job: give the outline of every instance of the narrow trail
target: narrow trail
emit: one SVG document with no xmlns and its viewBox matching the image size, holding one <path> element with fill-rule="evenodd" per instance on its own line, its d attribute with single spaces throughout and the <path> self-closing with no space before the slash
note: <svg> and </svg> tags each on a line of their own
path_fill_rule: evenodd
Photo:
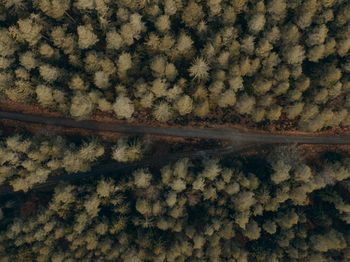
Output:
<svg viewBox="0 0 350 262">
<path fill-rule="evenodd" d="M 297 135 L 289 135 L 273 134 L 254 132 L 244 132 L 236 129 L 220 128 L 179 127 L 156 127 L 127 124 L 119 124 L 107 123 L 89 120 L 78 121 L 71 119 L 35 115 L 12 112 L 0 111 L 0 119 L 6 119 L 19 121 L 29 123 L 44 124 L 69 128 L 77 128 L 95 131 L 104 131 L 137 135 L 153 135 L 160 136 L 183 137 L 209 139 L 226 140 L 244 144 L 248 143 L 271 144 L 299 144 L 350 144 L 350 135 L 329 136 Z"/>
</svg>

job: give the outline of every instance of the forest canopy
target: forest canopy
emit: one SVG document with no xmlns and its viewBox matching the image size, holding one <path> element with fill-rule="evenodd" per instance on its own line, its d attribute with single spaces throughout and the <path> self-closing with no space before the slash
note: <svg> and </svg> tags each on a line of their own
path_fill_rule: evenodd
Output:
<svg viewBox="0 0 350 262">
<path fill-rule="evenodd" d="M 350 126 L 350 0 L 12 0 L 0 0 L 0 262 L 46 261 L 59 262 L 91 261 L 162 262 L 350 262 L 350 174 L 349 135 L 345 134 Z"/>
<path fill-rule="evenodd" d="M 54 176 L 58 177 L 65 174 L 75 174 L 90 171 L 92 166 L 100 164 L 101 161 L 116 161 L 122 163 L 136 161 L 142 158 L 145 148 L 142 140 L 131 138 L 121 138 L 115 143 L 102 143 L 98 138 L 82 139 L 75 139 L 58 136 L 54 138 L 42 136 L 32 136 L 28 134 L 16 134 L 11 136 L 0 136 L 0 186 L 7 184 L 11 185 L 14 191 L 22 191 L 26 192 L 36 185 L 45 183 L 50 177 Z"/>
<path fill-rule="evenodd" d="M 37 0 L 33 1 L 13 0 L 1 0 L 0 11 L 0 20 L 3 26 L 0 31 L 0 92 L 3 98 L 22 103 L 35 103 L 50 110 L 59 111 L 78 119 L 88 118 L 96 111 L 113 114 L 117 119 L 136 120 L 144 118 L 162 122 L 180 121 L 184 119 L 207 119 L 211 121 L 232 121 L 233 117 L 222 119 L 225 114 L 242 116 L 255 123 L 273 124 L 285 120 L 293 123 L 294 127 L 307 131 L 316 131 L 326 127 L 348 126 L 350 122 L 350 82 L 349 78 L 350 66 L 350 3 L 345 0 L 291 0 L 241 0 L 237 1 L 219 0 L 202 1 L 188 0 L 122 0 L 118 1 L 102 0 Z"/>
<path fill-rule="evenodd" d="M 101 174 L 96 179 L 56 185 L 54 192 L 41 192 L 0 199 L 0 261 L 169 261 L 231 261 L 236 262 L 253 261 L 263 262 L 296 261 L 327 262 L 350 260 L 350 205 L 348 197 L 350 190 L 350 163 L 348 157 L 327 157 L 317 165 L 314 161 L 307 165 L 299 159 L 283 158 L 284 154 L 297 153 L 279 149 L 267 158 L 255 157 L 239 159 L 230 155 L 221 159 L 211 158 L 200 160 L 180 159 L 163 166 L 159 169 L 139 168 L 129 173 L 117 172 L 112 177 Z"/>
</svg>

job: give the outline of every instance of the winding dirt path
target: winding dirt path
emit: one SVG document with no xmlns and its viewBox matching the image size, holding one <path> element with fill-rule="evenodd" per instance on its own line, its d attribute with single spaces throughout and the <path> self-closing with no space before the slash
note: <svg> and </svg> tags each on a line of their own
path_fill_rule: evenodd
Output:
<svg viewBox="0 0 350 262">
<path fill-rule="evenodd" d="M 44 116 L 29 114 L 18 113 L 14 112 L 0 111 L 0 119 L 6 119 L 30 123 L 51 125 L 56 126 L 70 128 L 77 128 L 96 131 L 104 131 L 137 135 L 150 135 L 174 137 L 182 137 L 193 138 L 210 139 L 225 140 L 235 142 L 241 144 L 253 143 L 268 144 L 279 144 L 283 143 L 286 144 L 290 143 L 295 144 L 350 144 L 350 135 L 336 135 L 331 136 L 327 135 L 288 135 L 274 134 L 263 132 L 247 132 L 235 129 L 221 128 L 180 127 L 155 127 L 131 124 L 118 124 L 89 120 L 78 121 L 68 118 Z"/>
<path fill-rule="evenodd" d="M 232 128 L 212 128 L 190 127 L 156 127 L 141 125 L 122 123 L 115 123 L 90 120 L 77 121 L 72 119 L 54 116 L 47 116 L 15 112 L 11 112 L 0 110 L 0 119 L 19 121 L 23 123 L 47 125 L 65 128 L 82 129 L 99 132 L 110 132 L 133 135 L 150 135 L 168 137 L 193 138 L 224 140 L 229 142 L 229 146 L 224 148 L 218 148 L 193 152 L 180 152 L 171 156 L 165 156 L 162 162 L 183 157 L 204 157 L 210 155 L 219 155 L 237 152 L 253 145 L 274 144 L 314 144 L 337 145 L 350 145 L 350 135 L 313 135 L 295 134 L 297 135 L 285 134 L 276 134 L 264 132 L 245 131 Z M 139 162 L 122 165 L 118 164 L 112 164 L 104 166 L 90 172 L 54 177 L 49 178 L 48 182 L 35 186 L 32 190 L 37 190 L 50 188 L 62 180 L 69 181 L 75 181 L 101 173 L 106 173 L 117 170 L 122 172 L 131 169 L 137 168 L 141 164 L 144 166 L 151 166 L 155 162 L 152 156 Z M 0 196 L 14 193 L 10 186 L 4 185 L 0 187 Z"/>
</svg>

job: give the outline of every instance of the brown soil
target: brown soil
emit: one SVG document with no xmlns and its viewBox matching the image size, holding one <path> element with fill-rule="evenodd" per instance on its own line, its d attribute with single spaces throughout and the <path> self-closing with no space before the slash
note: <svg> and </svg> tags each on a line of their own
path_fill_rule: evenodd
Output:
<svg viewBox="0 0 350 262">
<path fill-rule="evenodd" d="M 321 159 L 321 157 L 324 153 L 329 152 L 338 153 L 342 155 L 349 156 L 350 156 L 350 145 L 320 145 L 314 146 L 316 145 L 312 145 L 302 144 L 304 145 L 299 145 L 298 147 L 304 159 L 309 163 L 314 162 L 318 159 Z"/>
<path fill-rule="evenodd" d="M 4 119 L 0 119 L 0 127 L 3 132 L 8 134 L 12 132 L 20 132 L 27 131 L 33 134 L 38 135 L 50 136 L 61 135 L 74 136 L 79 135 L 83 137 L 89 137 L 96 136 L 100 137 L 102 141 L 107 141 L 114 142 L 122 137 L 126 137 L 127 135 L 123 133 L 119 133 L 106 131 L 96 131 L 79 128 L 60 127 L 60 126 L 44 124 L 30 123 L 32 124 L 22 122 L 20 121 Z M 184 137 L 164 136 L 147 135 L 143 137 L 146 139 L 161 140 L 171 142 L 184 142 L 190 140 Z M 191 139 L 197 141 L 199 140 Z"/>
<path fill-rule="evenodd" d="M 295 123 L 282 116 L 281 120 L 277 121 L 270 125 L 259 127 L 252 121 L 246 117 L 234 114 L 231 112 L 226 112 L 223 110 L 217 110 L 217 112 L 209 114 L 207 118 L 201 119 L 190 117 L 186 119 L 179 118 L 172 122 L 166 123 L 161 123 L 150 118 L 150 114 L 148 112 L 138 113 L 131 121 L 119 120 L 111 113 L 105 113 L 97 110 L 90 118 L 90 120 L 107 123 L 121 124 L 129 123 L 127 124 L 143 125 L 157 127 L 164 127 L 187 126 L 200 127 L 223 128 L 234 129 L 244 131 L 252 131 L 256 132 L 291 135 L 309 135 L 312 133 L 299 131 L 295 129 Z M 31 105 L 13 102 L 13 101 L 0 101 L 0 110 L 5 111 L 54 117 L 59 117 L 68 118 L 70 117 L 59 112 L 54 112 L 40 107 L 36 105 Z M 346 133 L 350 133 L 350 128 L 340 127 L 328 129 L 318 132 L 313 132 L 312 135 L 337 135 Z M 102 136 L 110 136 L 109 132 L 103 132 Z M 26 126 L 30 126 L 27 123 Z M 74 129 L 76 133 L 78 131 Z"/>
<path fill-rule="evenodd" d="M 322 157 L 326 152 L 338 153 L 344 156 L 350 156 L 350 145 L 329 145 L 319 144 L 315 145 L 305 144 L 300 144 L 296 146 L 301 159 L 307 163 L 322 166 L 322 162 L 318 163 L 318 161 L 322 161 Z M 273 146 L 269 145 L 258 145 L 254 146 L 247 147 L 247 149 L 241 152 L 241 157 L 250 157 L 258 155 L 262 155 L 266 156 L 270 153 Z"/>
<path fill-rule="evenodd" d="M 22 204 L 21 205 L 19 209 L 20 209 L 20 215 L 22 218 L 26 218 L 32 216 L 30 215 L 34 215 L 37 211 L 40 201 L 40 199 L 34 196 L 32 196 L 32 197 Z"/>
</svg>

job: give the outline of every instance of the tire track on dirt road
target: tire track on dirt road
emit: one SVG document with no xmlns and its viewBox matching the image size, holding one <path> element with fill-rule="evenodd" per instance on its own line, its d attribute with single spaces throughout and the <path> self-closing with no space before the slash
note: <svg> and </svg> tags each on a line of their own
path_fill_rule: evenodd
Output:
<svg viewBox="0 0 350 262">
<path fill-rule="evenodd" d="M 119 124 L 89 120 L 78 121 L 73 119 L 58 117 L 53 117 L 27 114 L 12 112 L 0 111 L 0 119 L 7 119 L 29 123 L 50 125 L 69 128 L 77 128 L 95 131 L 104 131 L 137 135 L 150 135 L 161 136 L 180 137 L 223 140 L 232 141 L 241 144 L 251 143 L 270 144 L 350 144 L 350 135 L 339 135 L 335 136 L 325 135 L 287 135 L 248 131 L 243 131 L 235 129 L 223 128 L 211 128 L 189 127 L 158 127 L 130 124 Z"/>
</svg>

